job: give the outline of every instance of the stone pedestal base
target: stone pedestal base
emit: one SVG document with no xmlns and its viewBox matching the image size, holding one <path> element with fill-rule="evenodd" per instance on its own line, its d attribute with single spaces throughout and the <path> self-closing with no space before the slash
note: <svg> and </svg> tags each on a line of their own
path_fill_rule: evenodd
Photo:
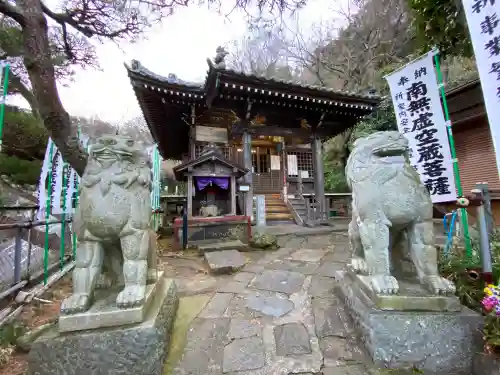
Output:
<svg viewBox="0 0 500 375">
<path fill-rule="evenodd" d="M 343 299 L 365 346 L 375 364 L 380 367 L 397 368 L 414 367 L 423 370 L 425 374 L 449 373 L 456 374 L 472 374 L 472 358 L 481 347 L 481 336 L 480 331 L 483 320 L 480 315 L 464 307 L 457 311 L 453 296 L 448 303 L 441 297 L 436 297 L 438 302 L 434 304 L 423 300 L 411 300 L 418 297 L 400 295 L 396 297 L 394 307 L 389 309 L 389 297 L 375 301 L 366 290 L 366 286 L 359 276 L 347 271 L 337 271 L 338 291 Z M 421 304 L 432 306 L 432 311 L 424 311 Z M 437 311 L 437 305 L 443 305 L 443 311 Z M 408 299 L 407 308 L 401 301 Z"/>
<path fill-rule="evenodd" d="M 473 375 L 500 375 L 500 358 L 495 355 L 488 355 L 481 353 L 477 353 L 474 358 L 473 365 Z"/>
<path fill-rule="evenodd" d="M 145 315 L 145 320 L 141 323 L 131 324 L 126 326 L 102 328 L 91 330 L 61 333 L 57 327 L 45 333 L 35 341 L 29 354 L 28 361 L 30 375 L 151 375 L 161 375 L 169 345 L 169 338 L 178 303 L 177 291 L 175 284 L 172 280 L 162 278 L 158 282 L 154 297 Z"/>
</svg>

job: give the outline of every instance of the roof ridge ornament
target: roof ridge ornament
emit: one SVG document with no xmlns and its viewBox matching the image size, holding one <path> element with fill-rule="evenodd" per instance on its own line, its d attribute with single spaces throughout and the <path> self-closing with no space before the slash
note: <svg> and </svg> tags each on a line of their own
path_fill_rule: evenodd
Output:
<svg viewBox="0 0 500 375">
<path fill-rule="evenodd" d="M 216 49 L 216 55 L 213 61 L 216 69 L 226 69 L 225 58 L 228 54 L 228 52 L 222 46 L 218 46 Z"/>
<path fill-rule="evenodd" d="M 200 157 L 206 154 L 211 152 L 219 154 L 221 156 L 223 156 L 221 151 L 220 149 L 215 143 L 211 142 L 210 142 L 203 148 L 201 154 L 200 152 Z"/>
<path fill-rule="evenodd" d="M 134 59 L 131 60 L 130 68 L 135 71 L 141 71 L 143 67 L 142 68 L 142 64 L 138 60 Z"/>
<path fill-rule="evenodd" d="M 158 80 L 163 83 L 172 84 L 183 86 L 189 86 L 195 88 L 202 88 L 203 84 L 187 81 L 180 79 L 176 74 L 172 73 L 168 73 L 167 77 L 155 73 L 148 69 L 143 65 L 142 65 L 140 61 L 134 59 L 130 61 L 130 66 L 125 63 L 125 67 L 129 70 L 139 74 L 145 76 Z"/>
</svg>

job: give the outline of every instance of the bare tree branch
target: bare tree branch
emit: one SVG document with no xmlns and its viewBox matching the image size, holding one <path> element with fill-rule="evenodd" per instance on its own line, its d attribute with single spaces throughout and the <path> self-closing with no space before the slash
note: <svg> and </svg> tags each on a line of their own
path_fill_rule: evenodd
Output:
<svg viewBox="0 0 500 375">
<path fill-rule="evenodd" d="M 11 3 L 9 3 L 5 0 L 0 0 L 0 13 L 16 21 L 19 25 L 23 26 L 24 24 L 24 17 L 22 11 L 16 6 Z"/>
<path fill-rule="evenodd" d="M 85 167 L 87 155 L 78 146 L 76 140 L 76 128 L 72 126 L 69 115 L 65 110 L 60 99 L 56 83 L 56 79 L 72 77 L 72 66 L 79 65 L 83 67 L 97 66 L 95 52 L 88 38 L 136 41 L 143 31 L 159 20 L 170 15 L 179 7 L 184 7 L 190 4 L 189 0 L 65 0 L 61 9 L 54 10 L 40 0 L 0 0 L 0 14 L 16 25 L 9 24 L 10 38 L 17 43 L 5 58 L 12 62 L 16 76 L 16 90 L 25 97 L 39 114 L 52 138 L 64 157 L 81 176 Z M 263 14 L 270 14 L 277 18 L 285 11 L 293 12 L 305 4 L 305 0 L 235 0 L 234 8 L 242 9 L 250 14 L 250 8 L 255 7 L 264 21 Z M 276 73 L 276 62 L 263 60 L 258 62 L 258 66 L 265 65 Z M 200 4 L 222 7 L 222 2 L 218 0 L 201 0 Z M 49 27 L 48 20 L 54 21 L 55 26 Z M 30 88 L 33 95 L 29 95 Z"/>
</svg>

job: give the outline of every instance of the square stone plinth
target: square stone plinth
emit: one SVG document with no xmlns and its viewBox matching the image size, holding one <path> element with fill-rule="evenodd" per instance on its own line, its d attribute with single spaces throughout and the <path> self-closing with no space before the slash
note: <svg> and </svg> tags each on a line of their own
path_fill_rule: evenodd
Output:
<svg viewBox="0 0 500 375">
<path fill-rule="evenodd" d="M 123 288 L 123 286 L 117 287 L 110 290 L 96 290 L 94 299 L 95 301 L 91 308 L 85 312 L 69 315 L 61 314 L 59 318 L 59 332 L 67 332 L 128 325 L 143 322 L 154 298 L 157 287 L 160 282 L 163 278 L 163 272 L 158 273 L 157 281 L 151 284 L 147 285 L 146 291 L 145 302 L 142 306 L 124 309 L 116 307 L 116 299 L 118 294 Z"/>
<path fill-rule="evenodd" d="M 162 278 L 159 281 L 150 306 L 143 322 L 119 327 L 61 333 L 56 327 L 52 330 L 46 332 L 34 342 L 28 357 L 28 374 L 37 375 L 161 375 L 169 345 L 169 338 L 171 329 L 176 312 L 178 301 L 176 286 L 172 280 Z"/>
<path fill-rule="evenodd" d="M 458 298 L 453 295 L 435 295 L 426 290 L 424 287 L 417 282 L 398 281 L 399 285 L 399 293 L 396 295 L 378 295 L 371 288 L 368 276 L 358 275 L 348 271 L 344 275 L 352 282 L 356 288 L 361 289 L 379 309 L 384 310 L 417 311 L 462 311 L 462 306 Z"/>
<path fill-rule="evenodd" d="M 481 336 L 480 332 L 484 319 L 478 314 L 463 306 L 459 311 L 433 311 L 413 310 L 403 306 L 394 306 L 391 310 L 378 308 L 377 304 L 365 291 L 356 280 L 356 275 L 348 272 L 338 271 L 336 278 L 339 281 L 337 291 L 344 300 L 348 312 L 353 320 L 361 339 L 376 365 L 380 367 L 399 368 L 405 368 L 414 367 L 426 374 L 446 373 L 459 374 L 472 374 L 472 360 L 475 353 L 481 349 Z M 419 306 L 417 302 L 411 300 L 413 296 L 405 296 L 408 300 L 408 306 Z"/>
<path fill-rule="evenodd" d="M 490 354 L 490 355 L 482 353 L 478 353 L 474 356 L 473 365 L 473 375 L 500 375 L 500 358 L 495 354 Z"/>
</svg>

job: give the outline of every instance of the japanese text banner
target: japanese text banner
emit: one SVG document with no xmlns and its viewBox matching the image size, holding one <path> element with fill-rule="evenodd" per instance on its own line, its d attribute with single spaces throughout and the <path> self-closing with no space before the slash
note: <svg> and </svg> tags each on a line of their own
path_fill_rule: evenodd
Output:
<svg viewBox="0 0 500 375">
<path fill-rule="evenodd" d="M 497 172 L 500 168 L 500 56 L 500 2 L 493 0 L 463 0 L 463 4 L 473 47 L 480 79 L 494 147 L 496 156 Z"/>
<path fill-rule="evenodd" d="M 393 103 L 399 131 L 408 138 L 410 149 L 410 162 L 417 171 L 431 195 L 433 203 L 455 201 L 457 197 L 451 156 L 445 120 L 443 114 L 433 62 L 433 53 L 429 53 L 422 58 L 407 65 L 402 69 L 386 77 L 389 85 Z"/>
</svg>

